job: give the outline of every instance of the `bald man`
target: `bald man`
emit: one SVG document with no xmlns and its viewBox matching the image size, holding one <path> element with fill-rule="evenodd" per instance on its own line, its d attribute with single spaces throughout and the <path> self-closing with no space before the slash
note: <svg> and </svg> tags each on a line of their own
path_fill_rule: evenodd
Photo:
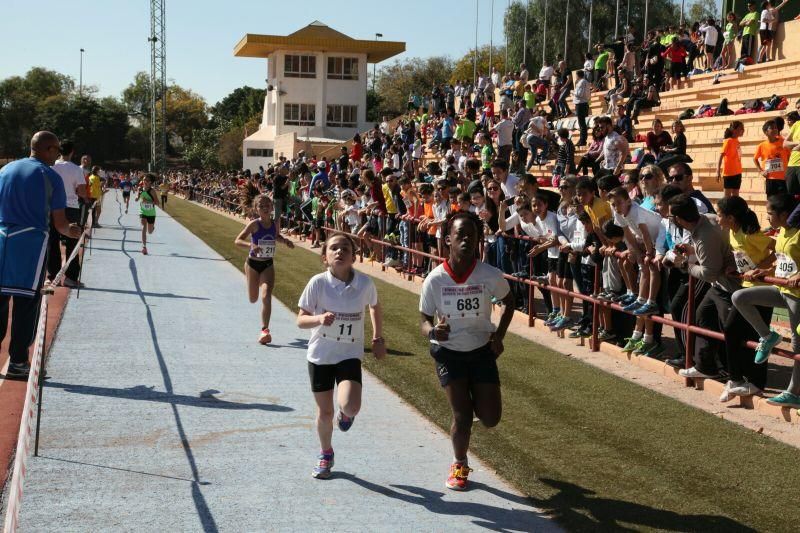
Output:
<svg viewBox="0 0 800 533">
<path fill-rule="evenodd" d="M 9 300 L 14 299 L 9 350 L 10 360 L 6 378 L 27 378 L 30 368 L 28 362 L 28 349 L 33 342 L 37 325 L 42 280 L 51 219 L 56 230 L 70 238 L 80 238 L 80 230 L 77 225 L 70 225 L 65 215 L 66 199 L 63 181 L 51 167 L 59 156 L 60 142 L 52 132 L 41 131 L 32 136 L 30 157 L 12 162 L 0 169 L 0 341 L 5 338 L 8 322 Z"/>
</svg>

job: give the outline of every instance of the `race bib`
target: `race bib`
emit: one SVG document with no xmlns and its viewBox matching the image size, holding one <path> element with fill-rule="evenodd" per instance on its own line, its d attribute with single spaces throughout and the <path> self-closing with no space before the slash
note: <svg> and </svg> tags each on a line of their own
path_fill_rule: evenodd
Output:
<svg viewBox="0 0 800 533">
<path fill-rule="evenodd" d="M 748 255 L 742 250 L 734 250 L 733 252 L 736 264 L 737 271 L 741 274 L 748 272 L 755 269 L 756 265 Z"/>
<path fill-rule="evenodd" d="M 783 165 L 783 161 L 780 157 L 766 160 L 765 170 L 770 173 L 775 172 L 782 172 L 784 169 Z"/>
<path fill-rule="evenodd" d="M 151 202 L 142 202 L 141 204 L 141 208 L 144 210 L 151 210 L 154 208 L 154 204 Z"/>
<path fill-rule="evenodd" d="M 335 313 L 335 318 L 333 323 L 329 326 L 321 326 L 321 336 L 326 339 L 336 342 L 351 344 L 363 344 L 363 336 L 364 332 L 363 319 L 363 312 L 355 313 Z"/>
<path fill-rule="evenodd" d="M 259 239 L 257 247 L 256 252 L 257 257 L 261 258 L 272 259 L 275 254 L 275 246 L 276 248 L 275 240 L 271 239 Z"/>
<path fill-rule="evenodd" d="M 798 272 L 798 267 L 794 260 L 789 256 L 783 253 L 776 253 L 777 261 L 775 271 L 775 276 L 778 278 L 786 279 L 791 277 Z"/>
<path fill-rule="evenodd" d="M 483 285 L 462 285 L 460 286 L 445 286 L 441 288 L 442 314 L 449 319 L 458 319 L 479 317 L 487 304 Z"/>
</svg>

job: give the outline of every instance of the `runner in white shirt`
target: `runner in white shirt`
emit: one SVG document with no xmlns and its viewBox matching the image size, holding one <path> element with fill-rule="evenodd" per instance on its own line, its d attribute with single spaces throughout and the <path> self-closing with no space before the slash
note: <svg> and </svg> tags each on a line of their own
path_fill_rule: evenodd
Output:
<svg viewBox="0 0 800 533">
<path fill-rule="evenodd" d="M 264 345 L 273 342 L 269 326 L 271 315 L 271 303 L 272 293 L 275 283 L 275 273 L 273 262 L 277 242 L 283 242 L 289 249 L 294 248 L 294 244 L 280 234 L 280 219 L 273 217 L 274 209 L 273 200 L 265 194 L 261 194 L 254 199 L 253 206 L 259 215 L 257 219 L 250 221 L 237 236 L 234 242 L 237 246 L 249 249 L 249 255 L 244 268 L 248 290 L 248 296 L 251 303 L 256 303 L 261 292 L 262 307 L 261 311 L 262 327 L 258 342 Z"/>
<path fill-rule="evenodd" d="M 430 352 L 434 359 L 440 383 L 445 391 L 453 413 L 451 432 L 454 458 L 446 484 L 447 488 L 465 491 L 470 470 L 467 456 L 474 415 L 487 427 L 493 427 L 499 423 L 502 409 L 499 376 L 496 360 L 503 352 L 503 340 L 514 312 L 513 297 L 510 288 L 501 271 L 477 260 L 483 225 L 482 221 L 473 213 L 462 211 L 449 216 L 444 228 L 446 242 L 449 248 L 449 258 L 429 273 L 423 284 L 420 301 L 421 332 L 431 340 Z M 505 309 L 497 327 L 491 322 L 492 298 L 501 301 Z"/>
<path fill-rule="evenodd" d="M 61 151 L 62 157 L 56 161 L 52 168 L 57 172 L 62 179 L 66 195 L 66 201 L 65 216 L 70 223 L 81 224 L 81 214 L 79 198 L 87 198 L 86 183 L 84 177 L 83 169 L 71 161 L 74 154 L 74 146 L 72 142 L 66 141 L 61 144 Z M 47 267 L 48 279 L 52 280 L 62 267 L 61 241 L 64 240 L 66 256 L 69 257 L 77 244 L 78 240 L 62 235 L 58 231 L 51 230 L 49 238 Z M 62 284 L 68 287 L 84 287 L 80 281 L 81 263 L 76 256 L 67 268 Z"/>
<path fill-rule="evenodd" d="M 382 315 L 376 289 L 370 277 L 352 269 L 355 258 L 355 243 L 347 234 L 332 234 L 322 246 L 322 257 L 327 269 L 309 281 L 299 299 L 297 325 L 303 329 L 312 329 L 307 355 L 311 386 L 318 409 L 316 423 L 321 450 L 311 476 L 317 478 L 329 478 L 335 461 L 332 440 L 334 412 L 334 383 L 338 387 L 337 400 L 339 406 L 336 418 L 340 431 L 348 431 L 361 407 L 362 382 L 361 375 L 361 363 L 364 353 L 364 308 L 368 307 L 373 330 L 372 351 L 377 360 L 385 358 L 386 349 L 382 333 Z"/>
</svg>

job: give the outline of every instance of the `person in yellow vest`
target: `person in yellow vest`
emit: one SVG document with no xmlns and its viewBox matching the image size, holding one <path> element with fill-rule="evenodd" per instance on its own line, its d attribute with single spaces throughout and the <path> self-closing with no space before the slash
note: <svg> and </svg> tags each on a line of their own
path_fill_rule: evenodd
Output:
<svg viewBox="0 0 800 533">
<path fill-rule="evenodd" d="M 90 195 L 95 201 L 93 209 L 93 226 L 96 228 L 100 228 L 99 219 L 101 213 L 102 195 L 103 189 L 99 166 L 93 166 L 92 171 L 88 178 L 89 181 Z"/>
</svg>

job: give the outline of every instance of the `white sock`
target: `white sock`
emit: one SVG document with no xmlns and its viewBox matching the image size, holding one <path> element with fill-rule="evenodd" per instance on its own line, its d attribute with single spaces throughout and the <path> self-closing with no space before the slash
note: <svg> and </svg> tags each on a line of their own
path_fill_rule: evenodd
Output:
<svg viewBox="0 0 800 533">
<path fill-rule="evenodd" d="M 646 303 L 647 300 L 645 298 L 639 297 L 638 297 L 636 301 L 638 303 L 642 304 Z"/>
<path fill-rule="evenodd" d="M 650 305 L 654 306 L 656 305 L 656 301 L 652 299 L 648 299 L 646 303 Z"/>
<path fill-rule="evenodd" d="M 634 331 L 631 338 L 634 340 L 639 340 L 642 338 L 643 334 L 641 331 L 635 330 Z"/>
<path fill-rule="evenodd" d="M 654 340 L 654 339 L 652 334 L 645 334 L 643 337 L 645 343 L 648 344 L 653 342 Z"/>
</svg>

